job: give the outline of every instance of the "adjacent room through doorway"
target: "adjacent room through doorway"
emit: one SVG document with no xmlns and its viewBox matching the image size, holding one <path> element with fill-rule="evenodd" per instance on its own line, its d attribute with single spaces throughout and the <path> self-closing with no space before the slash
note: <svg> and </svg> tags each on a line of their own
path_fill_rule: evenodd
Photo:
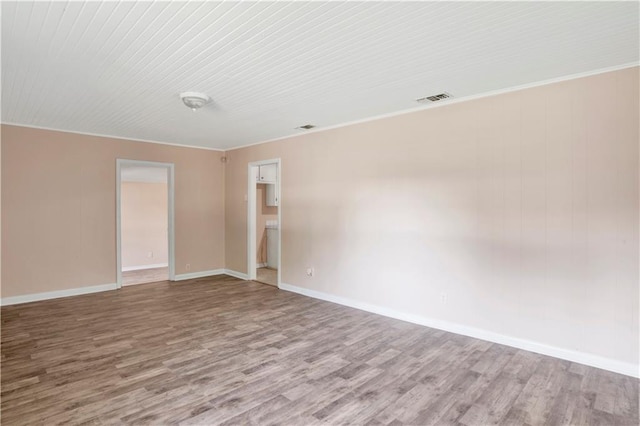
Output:
<svg viewBox="0 0 640 426">
<path fill-rule="evenodd" d="M 123 165 L 121 169 L 120 205 L 121 219 L 121 269 L 123 286 L 163 281 L 169 280 L 168 207 L 168 182 L 167 169 L 162 167 L 146 167 L 134 165 Z"/>
<path fill-rule="evenodd" d="M 251 167 L 251 182 L 253 186 L 249 192 L 250 200 L 249 213 L 252 217 L 251 221 L 255 226 L 249 236 L 255 244 L 255 250 L 251 250 L 249 256 L 253 258 L 254 265 L 249 267 L 252 277 L 256 281 L 274 286 L 279 286 L 278 276 L 280 249 L 279 190 L 279 171 L 277 162 L 264 161 Z"/>
<path fill-rule="evenodd" d="M 256 186 L 256 255 L 256 280 L 263 283 L 277 286 L 278 252 L 278 208 L 275 197 L 275 183 L 257 183 Z"/>
</svg>

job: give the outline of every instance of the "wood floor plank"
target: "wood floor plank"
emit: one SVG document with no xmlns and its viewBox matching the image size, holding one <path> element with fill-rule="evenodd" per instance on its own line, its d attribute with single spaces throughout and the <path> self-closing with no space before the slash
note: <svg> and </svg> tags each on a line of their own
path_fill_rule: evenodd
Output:
<svg viewBox="0 0 640 426">
<path fill-rule="evenodd" d="M 518 424 L 539 425 L 638 424 L 638 380 L 613 373 L 491 343 L 399 321 L 278 290 L 270 286 L 219 276 L 186 281 L 135 285 L 116 291 L 2 307 L 0 401 L 2 425 L 112 424 L 254 424 L 321 425 L 344 424 L 381 425 L 453 425 Z"/>
<path fill-rule="evenodd" d="M 159 268 L 153 268 L 128 271 L 122 271 L 122 282 L 124 286 L 158 282 L 169 280 L 169 267 L 161 267 Z"/>
</svg>

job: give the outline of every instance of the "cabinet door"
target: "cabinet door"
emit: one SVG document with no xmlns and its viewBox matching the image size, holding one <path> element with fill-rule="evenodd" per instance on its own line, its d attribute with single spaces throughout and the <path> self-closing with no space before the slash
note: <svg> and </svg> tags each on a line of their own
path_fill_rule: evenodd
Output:
<svg viewBox="0 0 640 426">
<path fill-rule="evenodd" d="M 275 183 L 277 180 L 277 164 L 266 164 L 268 165 L 263 165 L 259 167 L 259 182 L 271 182 Z"/>
<path fill-rule="evenodd" d="M 276 190 L 277 185 L 275 184 L 267 184 L 266 187 L 266 205 L 269 206 L 278 206 L 278 199 L 277 188 Z"/>
</svg>

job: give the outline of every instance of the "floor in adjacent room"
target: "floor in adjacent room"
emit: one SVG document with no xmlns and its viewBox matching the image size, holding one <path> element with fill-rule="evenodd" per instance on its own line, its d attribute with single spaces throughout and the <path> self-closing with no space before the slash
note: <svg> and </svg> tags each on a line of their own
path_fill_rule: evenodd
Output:
<svg viewBox="0 0 640 426">
<path fill-rule="evenodd" d="M 261 267 L 256 269 L 256 281 L 266 284 L 272 285 L 277 287 L 278 284 L 277 279 L 277 270 L 265 267 Z"/>
<path fill-rule="evenodd" d="M 165 281 L 169 280 L 169 271 L 168 267 L 163 267 L 161 268 L 155 268 L 122 272 L 122 282 L 124 286 Z"/>
<path fill-rule="evenodd" d="M 12 306 L 2 307 L 2 349 L 1 404 L 3 425 L 46 424 L 263 424 L 311 425 L 320 424 L 448 424 L 483 425 L 492 423 L 541 425 L 568 424 L 638 425 L 638 379 L 492 343 L 424 327 L 225 276 L 131 286 L 119 290 Z"/>
</svg>

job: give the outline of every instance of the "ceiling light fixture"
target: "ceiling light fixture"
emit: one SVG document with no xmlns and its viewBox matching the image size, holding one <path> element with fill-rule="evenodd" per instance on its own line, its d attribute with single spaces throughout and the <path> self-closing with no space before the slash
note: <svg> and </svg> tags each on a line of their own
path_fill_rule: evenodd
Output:
<svg viewBox="0 0 640 426">
<path fill-rule="evenodd" d="M 185 105 L 193 111 L 195 112 L 198 109 L 211 102 L 211 98 L 207 95 L 203 93 L 195 92 L 184 92 L 180 93 L 180 97 Z"/>
</svg>

